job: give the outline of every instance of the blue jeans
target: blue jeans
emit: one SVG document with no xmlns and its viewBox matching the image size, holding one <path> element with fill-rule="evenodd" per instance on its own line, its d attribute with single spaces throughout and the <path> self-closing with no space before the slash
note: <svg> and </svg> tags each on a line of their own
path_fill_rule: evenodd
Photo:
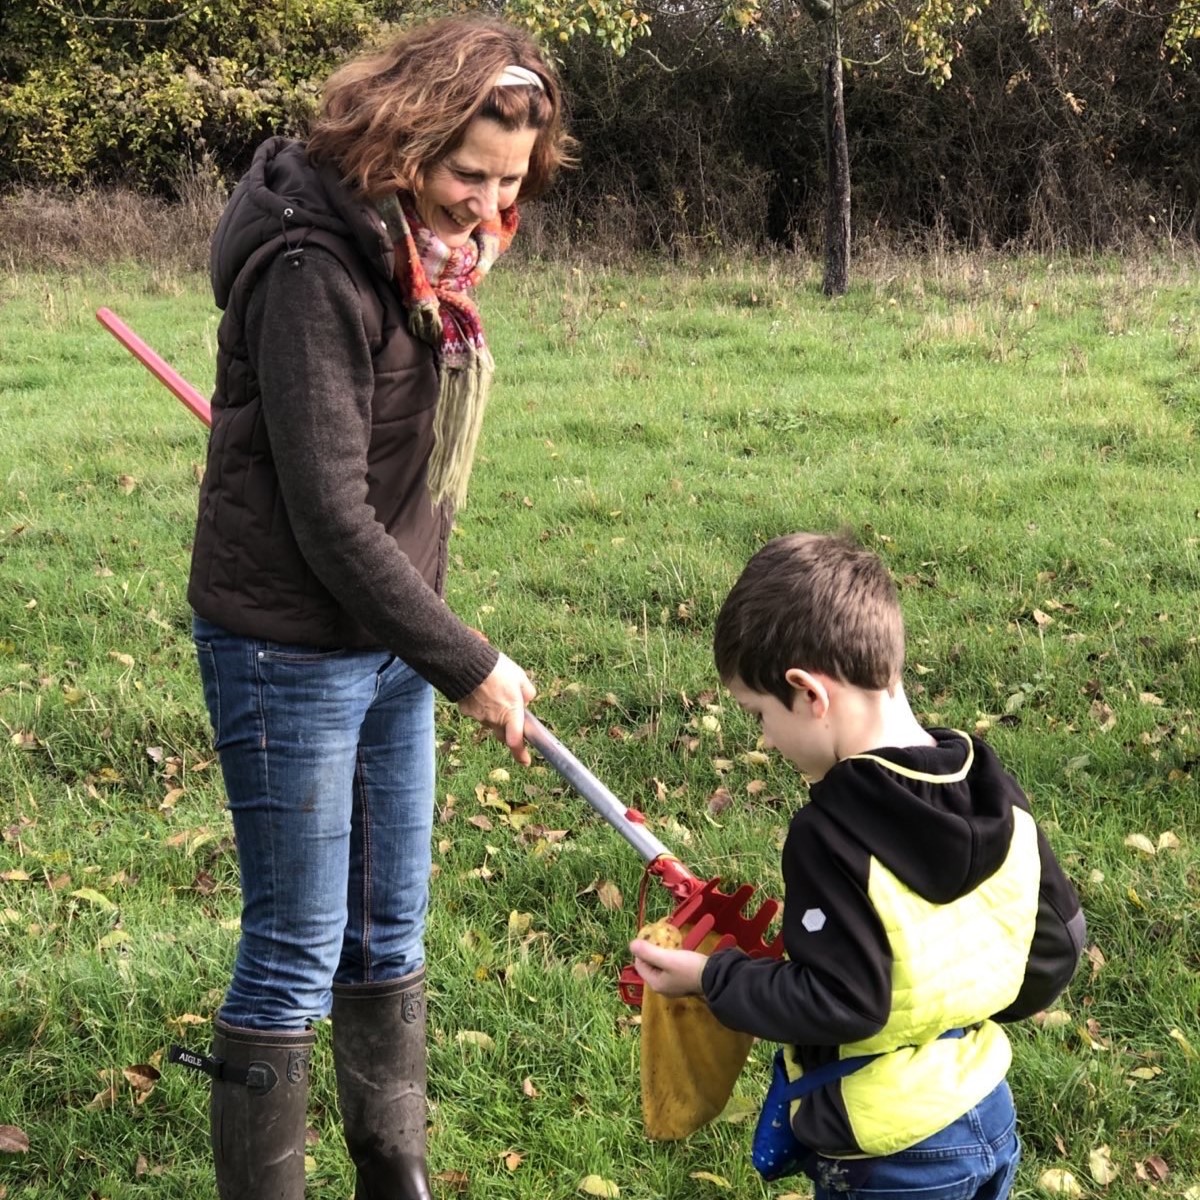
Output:
<svg viewBox="0 0 1200 1200">
<path fill-rule="evenodd" d="M 383 651 L 327 651 L 236 636 L 197 617 L 193 627 L 202 681 L 235 830 L 243 900 L 241 934 L 232 981 L 219 1016 L 233 1026 L 267 1030 L 298 1029 L 329 1013 L 332 984 L 382 981 L 407 975 L 424 965 L 423 934 L 429 887 L 434 789 L 434 709 L 432 688 L 403 661 Z"/>
<path fill-rule="evenodd" d="M 1012 1097 L 1007 1082 L 1003 1082 L 980 1103 L 944 1129 L 912 1147 L 892 1155 L 863 1159 L 835 1159 L 815 1155 L 806 1170 L 814 1182 L 814 1200 L 1006 1200 L 1021 1156 Z"/>
</svg>

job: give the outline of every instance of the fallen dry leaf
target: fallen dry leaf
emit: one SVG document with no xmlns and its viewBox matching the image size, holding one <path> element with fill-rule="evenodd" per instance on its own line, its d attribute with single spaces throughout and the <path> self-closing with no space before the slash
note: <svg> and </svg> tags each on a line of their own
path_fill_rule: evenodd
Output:
<svg viewBox="0 0 1200 1200">
<path fill-rule="evenodd" d="M 217 884 L 215 878 L 207 870 L 201 870 L 197 872 L 192 884 L 192 887 L 198 894 L 206 896 L 213 894 L 217 888 Z"/>
<path fill-rule="evenodd" d="M 492 808 L 504 814 L 511 812 L 511 807 L 509 803 L 501 798 L 498 791 L 495 787 L 486 787 L 481 784 L 476 787 L 475 792 L 477 800 L 481 806 Z"/>
<path fill-rule="evenodd" d="M 610 1198 L 619 1197 L 620 1193 L 618 1186 L 614 1183 L 596 1174 L 592 1174 L 583 1178 L 578 1186 L 579 1191 L 591 1196 Z"/>
<path fill-rule="evenodd" d="M 707 807 L 710 814 L 716 816 L 725 810 L 732 802 L 732 796 L 726 787 L 720 786 L 708 797 Z"/>
<path fill-rule="evenodd" d="M 0 1153 L 25 1153 L 29 1151 L 30 1147 L 28 1136 L 21 1128 L 11 1125 L 0 1125 Z"/>
<path fill-rule="evenodd" d="M 1034 1015 L 1032 1019 L 1035 1025 L 1047 1029 L 1060 1028 L 1070 1025 L 1072 1021 L 1070 1014 L 1063 1010 L 1054 1010 L 1047 1012 L 1041 1012 Z"/>
<path fill-rule="evenodd" d="M 539 1094 L 530 1077 L 526 1077 L 522 1083 L 522 1091 L 525 1096 L 530 1099 L 536 1099 Z"/>
<path fill-rule="evenodd" d="M 1043 1172 L 1038 1179 L 1038 1186 L 1044 1190 L 1053 1194 L 1065 1197 L 1069 1200 L 1078 1200 L 1083 1194 L 1083 1190 L 1071 1172 L 1062 1168 L 1052 1168 Z"/>
<path fill-rule="evenodd" d="M 746 1097 L 734 1096 L 728 1102 L 717 1119 L 721 1122 L 735 1124 L 739 1124 L 757 1116 L 761 1108 L 761 1103 Z"/>
<path fill-rule="evenodd" d="M 1130 1080 L 1151 1080 L 1162 1074 L 1162 1068 L 1157 1066 L 1145 1066 L 1132 1069 L 1127 1073 L 1126 1079 Z"/>
<path fill-rule="evenodd" d="M 115 1107 L 118 1098 L 115 1084 L 111 1084 L 95 1095 L 85 1108 L 90 1111 L 109 1109 Z"/>
<path fill-rule="evenodd" d="M 707 1171 L 697 1171 L 689 1173 L 689 1177 L 698 1180 L 710 1183 L 718 1187 L 726 1189 L 730 1188 L 730 1183 L 723 1177 Z"/>
<path fill-rule="evenodd" d="M 1089 1170 L 1092 1177 L 1099 1186 L 1106 1186 L 1118 1177 L 1119 1171 L 1112 1161 L 1109 1145 L 1102 1145 L 1092 1150 L 1089 1155 Z"/>
<path fill-rule="evenodd" d="M 456 1040 L 459 1044 L 474 1046 L 483 1050 L 490 1051 L 495 1049 L 495 1041 L 487 1034 L 480 1031 L 460 1031 L 456 1036 Z"/>
<path fill-rule="evenodd" d="M 1148 856 L 1154 856 L 1157 852 L 1155 844 L 1145 834 L 1135 833 L 1125 837 L 1124 844 Z"/>
<path fill-rule="evenodd" d="M 69 894 L 104 911 L 112 911 L 118 906 L 100 892 L 90 888 L 81 888 Z"/>
<path fill-rule="evenodd" d="M 1159 1182 L 1164 1182 L 1170 1172 L 1169 1166 L 1160 1155 L 1152 1155 L 1145 1159 L 1143 1164 L 1148 1177 Z"/>
<path fill-rule="evenodd" d="M 503 1160 L 504 1164 L 507 1170 L 511 1172 L 515 1172 L 523 1161 L 524 1155 L 516 1151 L 510 1151 L 504 1153 Z"/>
<path fill-rule="evenodd" d="M 691 846 L 694 840 L 691 830 L 684 826 L 672 816 L 662 823 L 662 827 L 666 833 L 669 844 Z"/>
<path fill-rule="evenodd" d="M 149 1064 L 136 1064 L 122 1069 L 123 1076 L 137 1092 L 150 1093 L 161 1078 L 160 1072 L 153 1066 Z"/>
<path fill-rule="evenodd" d="M 469 1175 L 465 1172 L 448 1170 L 433 1173 L 430 1178 L 457 1192 L 465 1192 L 469 1185 Z"/>
<path fill-rule="evenodd" d="M 1179 1044 L 1186 1058 L 1192 1060 L 1196 1058 L 1196 1052 L 1184 1034 L 1177 1028 L 1172 1028 L 1169 1032 L 1168 1036 Z"/>
<path fill-rule="evenodd" d="M 610 881 L 603 881 L 596 888 L 597 898 L 603 907 L 611 911 L 620 910 L 623 905 L 623 897 L 618 887 Z"/>
<path fill-rule="evenodd" d="M 167 1018 L 167 1024 L 181 1031 L 189 1026 L 203 1025 L 208 1023 L 207 1019 L 197 1014 L 189 1013 L 185 1013 L 177 1017 Z"/>
</svg>

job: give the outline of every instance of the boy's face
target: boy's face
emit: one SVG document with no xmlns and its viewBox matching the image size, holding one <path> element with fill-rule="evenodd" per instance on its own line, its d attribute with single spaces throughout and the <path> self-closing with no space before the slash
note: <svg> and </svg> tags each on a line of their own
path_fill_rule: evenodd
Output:
<svg viewBox="0 0 1200 1200">
<path fill-rule="evenodd" d="M 796 687 L 793 693 L 793 705 L 789 710 L 776 695 L 751 690 L 739 678 L 728 681 L 728 690 L 742 709 L 758 719 L 761 729 L 764 748 L 775 748 L 804 775 L 812 781 L 820 780 L 838 761 L 834 733 L 828 718 L 828 697 L 823 688 Z M 810 678 L 807 673 L 796 672 L 801 683 Z"/>
</svg>

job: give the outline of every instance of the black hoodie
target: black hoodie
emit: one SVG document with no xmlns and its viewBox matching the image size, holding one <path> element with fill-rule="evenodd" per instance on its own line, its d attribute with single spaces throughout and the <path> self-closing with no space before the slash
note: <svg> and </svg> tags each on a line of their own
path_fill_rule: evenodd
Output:
<svg viewBox="0 0 1200 1200">
<path fill-rule="evenodd" d="M 843 1056 L 838 1047 L 876 1037 L 890 1023 L 895 1002 L 893 938 L 886 927 L 897 915 L 882 916 L 871 899 L 872 871 L 881 865 L 930 910 L 971 894 L 1005 865 L 1014 842 L 1015 809 L 1030 812 L 1026 796 L 983 741 L 949 730 L 931 730 L 935 746 L 881 750 L 840 761 L 811 790 L 810 802 L 793 815 L 783 851 L 785 961 L 751 959 L 736 949 L 713 954 L 702 976 L 705 996 L 714 1013 L 724 1025 L 793 1047 L 803 1071 Z M 1017 949 L 1026 956 L 1024 978 L 1011 980 L 1011 1002 L 1002 1011 L 970 1013 L 971 1022 L 1016 1020 L 1050 1004 L 1072 978 L 1083 945 L 1084 923 L 1077 897 L 1040 830 L 1035 831 L 1039 865 L 1027 875 L 1039 883 L 1032 940 Z M 847 1152 L 857 1149 L 850 1120 L 834 1083 L 806 1102 L 805 1141 Z M 951 1099 L 948 1121 L 962 1114 L 973 1100 L 954 1113 Z M 967 928 L 957 933 L 967 941 L 975 935 Z"/>
</svg>

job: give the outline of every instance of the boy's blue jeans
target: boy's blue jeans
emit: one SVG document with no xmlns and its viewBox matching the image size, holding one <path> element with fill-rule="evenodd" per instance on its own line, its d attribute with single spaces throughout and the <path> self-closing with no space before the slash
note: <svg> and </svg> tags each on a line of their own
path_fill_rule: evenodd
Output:
<svg viewBox="0 0 1200 1200">
<path fill-rule="evenodd" d="M 944 1129 L 909 1149 L 887 1156 L 864 1159 L 835 1159 L 814 1155 L 806 1169 L 814 1183 L 814 1200 L 1006 1200 L 1021 1156 L 1012 1097 L 1007 1082 L 1003 1082 L 979 1104 Z"/>
<path fill-rule="evenodd" d="M 330 1011 L 332 983 L 372 982 L 402 977 L 424 965 L 423 937 L 430 873 L 434 783 L 434 708 L 432 687 L 401 660 L 383 651 L 327 651 L 236 636 L 197 617 L 194 632 L 205 698 L 215 735 L 237 842 L 243 900 L 241 934 L 232 981 L 219 1015 L 228 1025 L 261 1030 L 299 1029 Z"/>
</svg>

